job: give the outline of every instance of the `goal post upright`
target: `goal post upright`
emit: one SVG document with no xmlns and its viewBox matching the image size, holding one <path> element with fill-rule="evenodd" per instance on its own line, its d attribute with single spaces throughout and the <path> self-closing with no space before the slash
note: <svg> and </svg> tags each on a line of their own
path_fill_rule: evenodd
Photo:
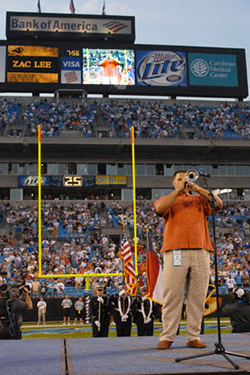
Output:
<svg viewBox="0 0 250 375">
<path fill-rule="evenodd" d="M 42 139 L 41 132 L 41 126 L 39 123 L 38 128 L 38 244 L 39 264 L 39 277 L 42 277 L 42 255 L 41 250 L 42 252 L 42 245 L 41 247 L 42 241 L 42 224 L 41 217 L 42 219 L 41 206 L 41 157 L 41 137 Z"/>
</svg>

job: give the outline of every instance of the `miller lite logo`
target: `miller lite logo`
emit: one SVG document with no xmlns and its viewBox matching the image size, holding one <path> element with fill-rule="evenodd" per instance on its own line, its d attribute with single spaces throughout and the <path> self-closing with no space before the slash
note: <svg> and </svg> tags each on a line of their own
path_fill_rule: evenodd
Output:
<svg viewBox="0 0 250 375">
<path fill-rule="evenodd" d="M 187 86 L 186 64 L 186 60 L 185 53 L 176 52 L 170 51 L 151 51 L 147 53 L 147 51 L 139 51 L 138 55 L 143 54 L 145 55 L 139 61 L 137 69 L 138 75 L 138 83 L 142 85 L 153 86 Z"/>
<path fill-rule="evenodd" d="M 38 180 L 39 182 L 38 176 L 29 176 L 25 178 L 22 183 L 22 186 L 38 186 Z M 44 185 L 45 183 L 45 178 L 43 177 L 41 177 L 41 185 Z"/>
</svg>

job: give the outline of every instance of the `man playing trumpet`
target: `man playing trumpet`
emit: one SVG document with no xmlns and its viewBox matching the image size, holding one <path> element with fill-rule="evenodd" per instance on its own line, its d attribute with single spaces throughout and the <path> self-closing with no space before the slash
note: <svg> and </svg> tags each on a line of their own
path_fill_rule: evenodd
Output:
<svg viewBox="0 0 250 375">
<path fill-rule="evenodd" d="M 181 170 L 176 172 L 173 177 L 173 181 L 174 191 L 156 201 L 154 206 L 158 215 L 163 217 L 164 223 L 164 236 L 163 245 L 161 250 L 164 254 L 163 287 L 163 300 L 162 317 L 163 329 L 157 349 L 168 349 L 174 340 L 180 322 L 186 282 L 187 282 L 186 306 L 187 320 L 187 340 L 186 345 L 197 348 L 205 348 L 207 345 L 200 340 L 200 329 L 204 308 L 205 299 L 207 291 L 209 278 L 210 259 L 209 252 L 213 250 L 210 240 L 207 222 L 207 216 L 212 213 L 211 203 L 212 198 L 208 190 L 202 188 L 193 182 L 198 176 L 193 170 L 191 174 Z M 218 196 L 214 194 L 215 201 L 219 209 L 223 204 Z M 199 194 L 192 195 L 192 191 Z"/>
</svg>

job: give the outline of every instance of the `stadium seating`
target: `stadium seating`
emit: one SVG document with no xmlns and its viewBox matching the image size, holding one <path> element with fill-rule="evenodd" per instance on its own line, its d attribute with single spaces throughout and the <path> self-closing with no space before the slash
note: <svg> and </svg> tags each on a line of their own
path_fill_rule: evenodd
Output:
<svg viewBox="0 0 250 375">
<path fill-rule="evenodd" d="M 100 202 L 93 202 L 93 209 L 89 210 L 86 202 L 76 203 L 72 206 L 63 206 L 63 202 L 60 202 L 61 216 L 56 216 L 57 208 L 59 203 L 52 202 L 43 206 L 43 216 L 50 207 L 52 231 L 48 231 L 50 225 L 46 225 L 44 234 L 45 238 L 42 244 L 42 254 L 43 272 L 55 274 L 84 273 L 102 273 L 119 272 L 119 248 L 103 234 L 101 226 L 94 230 L 95 223 L 103 216 L 111 215 L 110 223 L 114 229 L 121 229 L 121 219 L 126 225 L 128 237 L 133 239 L 133 211 L 130 206 L 122 207 L 113 203 L 113 207 L 103 208 Z M 37 227 L 32 232 L 30 214 L 32 210 L 32 206 L 23 207 L 13 204 L 8 207 L 2 203 L 1 210 L 2 216 L 11 235 L 0 237 L 0 265 L 1 277 L 0 282 L 26 281 L 31 285 L 37 273 L 38 265 Z M 242 274 L 249 271 L 250 257 L 249 252 L 250 212 L 249 207 L 239 204 L 235 205 L 226 205 L 216 216 L 218 259 L 221 280 L 220 293 L 227 293 L 227 287 L 225 283 L 229 274 L 235 277 L 238 270 Z M 140 245 L 138 261 L 138 268 L 144 270 L 146 259 L 145 255 L 146 233 L 146 227 L 150 222 L 150 232 L 157 248 L 160 249 L 163 229 L 163 221 L 155 214 L 152 203 L 137 205 L 138 214 L 137 231 Z M 84 282 L 81 289 L 75 289 L 74 279 L 70 279 L 65 282 L 64 294 L 68 294 L 73 297 L 78 297 L 87 293 Z M 48 297 L 58 297 L 57 293 L 53 288 L 48 290 Z M 69 233 L 68 224 L 71 220 L 73 224 L 72 233 Z M 84 226 L 84 230 L 79 234 L 77 230 L 77 225 Z M 112 293 L 115 286 L 108 287 L 108 293 Z M 142 270 L 141 279 L 145 281 L 145 274 Z M 19 233 L 19 240 L 15 240 L 15 233 Z M 243 287 L 249 288 L 249 280 Z M 33 221 L 38 220 L 33 212 Z M 69 220 L 65 226 L 65 215 Z M 117 284 L 118 277 L 111 282 Z M 211 266 L 215 257 L 211 256 Z M 42 280 L 47 284 L 49 283 L 47 279 Z M 90 277 L 90 288 L 92 288 L 92 282 Z M 85 221 L 92 224 L 86 226 Z M 80 221 L 76 226 L 76 219 Z M 95 212 L 102 207 L 101 211 Z"/>
<path fill-rule="evenodd" d="M 43 135 L 47 137 L 63 137 L 69 132 L 76 137 L 82 137 L 86 138 L 95 137 L 101 138 L 106 137 L 127 138 L 130 134 L 130 129 L 133 124 L 135 130 L 135 137 L 143 139 L 154 138 L 182 138 L 205 139 L 245 140 L 250 138 L 250 112 L 248 104 L 228 103 L 229 102 L 202 105 L 199 103 L 178 101 L 174 102 L 131 100 L 118 101 L 113 99 L 96 101 L 90 104 L 73 102 L 57 103 L 43 99 L 33 101 L 22 107 L 22 115 L 20 120 L 19 115 L 21 104 L 15 101 L 9 101 L 5 99 L 0 101 L 1 114 L 0 119 L 0 136 L 5 134 L 1 130 L 8 126 L 8 134 L 13 136 L 15 131 L 12 126 L 17 121 L 22 123 L 23 127 L 22 135 L 27 136 L 37 135 L 38 123 L 42 126 Z"/>
</svg>

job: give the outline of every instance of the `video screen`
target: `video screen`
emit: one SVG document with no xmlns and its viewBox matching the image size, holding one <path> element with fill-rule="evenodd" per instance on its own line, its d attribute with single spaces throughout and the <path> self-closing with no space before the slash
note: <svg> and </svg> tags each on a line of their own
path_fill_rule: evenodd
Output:
<svg viewBox="0 0 250 375">
<path fill-rule="evenodd" d="M 94 84 L 101 85 L 99 84 L 110 85 L 135 85 L 135 71 L 134 52 L 133 50 L 111 49 L 93 49 L 83 48 L 83 84 Z"/>
<path fill-rule="evenodd" d="M 17 45 L 8 45 L 7 70 L 7 82 L 34 83 L 58 83 L 58 53 L 59 49 L 55 47 L 33 46 Z"/>
</svg>

